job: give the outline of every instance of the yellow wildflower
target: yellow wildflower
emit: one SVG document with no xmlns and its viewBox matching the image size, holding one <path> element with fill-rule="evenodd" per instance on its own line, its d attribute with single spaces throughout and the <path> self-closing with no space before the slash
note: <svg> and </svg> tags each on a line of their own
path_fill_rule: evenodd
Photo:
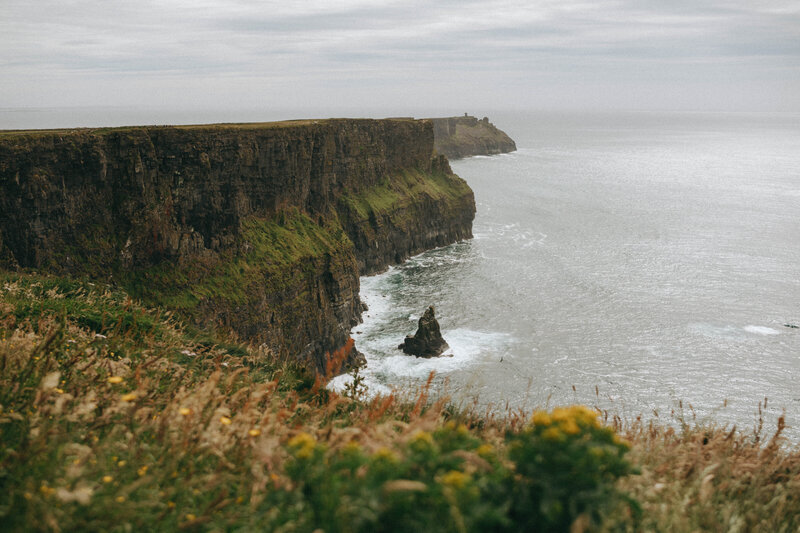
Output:
<svg viewBox="0 0 800 533">
<path fill-rule="evenodd" d="M 462 488 L 469 482 L 470 478 L 466 473 L 459 471 L 455 470 L 451 470 L 445 474 L 441 477 L 441 483 L 445 485 L 453 487 L 458 489 Z"/>
<path fill-rule="evenodd" d="M 102 481 L 105 483 L 110 483 L 113 481 L 113 477 L 109 475 L 105 475 L 104 477 L 103 475 Z"/>
<path fill-rule="evenodd" d="M 123 496 L 118 496 L 115 500 L 117 501 L 115 502 L 121 503 L 125 502 L 126 498 Z"/>
<path fill-rule="evenodd" d="M 147 471 L 148 467 L 147 465 L 144 465 L 137 470 L 137 473 L 140 477 L 145 475 Z"/>
<path fill-rule="evenodd" d="M 379 460 L 384 460 L 390 462 L 397 462 L 397 455 L 393 451 L 386 447 L 380 447 L 375 453 L 373 457 Z"/>
<path fill-rule="evenodd" d="M 252 437 L 256 437 L 260 435 L 261 434 L 261 430 L 256 428 L 248 430 L 248 434 Z"/>
<path fill-rule="evenodd" d="M 194 521 L 196 518 L 197 517 L 193 514 L 189 513 L 185 515 L 186 520 L 190 521 Z"/>
<path fill-rule="evenodd" d="M 433 445 L 433 439 L 429 432 L 418 430 L 412 434 L 411 441 L 412 444 L 423 443 L 430 445 Z"/>
<path fill-rule="evenodd" d="M 229 417 L 223 416 L 221 417 L 220 418 L 220 423 L 224 425 L 229 425 L 233 422 L 232 421 Z"/>
<path fill-rule="evenodd" d="M 312 455 L 316 445 L 316 441 L 314 437 L 307 433 L 302 432 L 290 439 L 288 443 L 289 447 L 293 449 L 295 456 L 300 459 L 307 459 Z"/>
<path fill-rule="evenodd" d="M 485 458 L 492 455 L 494 450 L 492 445 L 485 443 L 480 446 L 476 449 L 476 453 L 480 456 Z"/>
<path fill-rule="evenodd" d="M 562 434 L 557 427 L 550 427 L 541 434 L 545 439 L 553 441 L 561 440 Z"/>
<path fill-rule="evenodd" d="M 175 507 L 176 503 L 172 501 L 168 501 L 167 503 L 167 507 L 171 509 Z"/>
<path fill-rule="evenodd" d="M 565 434 L 570 435 L 575 435 L 580 433 L 580 428 L 573 418 L 568 420 L 562 421 L 559 427 Z"/>
<path fill-rule="evenodd" d="M 312 435 L 302 432 L 291 438 L 288 442 L 289 447 L 296 448 L 300 448 L 308 446 L 313 446 L 317 443 L 315 439 Z"/>
<path fill-rule="evenodd" d="M 125 379 L 120 376 L 112 376 L 107 379 L 107 381 L 112 384 L 117 384 L 123 382 L 124 380 Z"/>
<path fill-rule="evenodd" d="M 579 424 L 587 426 L 598 426 L 598 413 L 594 410 L 586 406 L 581 405 L 577 405 L 572 407 L 573 416 Z"/>
<path fill-rule="evenodd" d="M 561 422 L 566 420 L 570 418 L 571 414 L 569 409 L 561 407 L 553 409 L 551 417 L 556 422 Z"/>
<path fill-rule="evenodd" d="M 540 410 L 536 410 L 532 418 L 533 423 L 537 426 L 548 426 L 552 421 L 549 415 L 546 411 Z"/>
<path fill-rule="evenodd" d="M 120 460 L 117 464 L 118 467 L 124 467 L 126 465 L 126 461 L 124 460 Z"/>
<path fill-rule="evenodd" d="M 128 393 L 121 396 L 121 400 L 125 402 L 131 402 L 135 400 L 137 396 L 135 392 L 130 392 L 132 393 Z"/>
<path fill-rule="evenodd" d="M 179 414 L 180 414 L 183 416 L 187 416 L 191 414 L 191 409 L 185 407 L 181 407 L 179 410 Z"/>
</svg>

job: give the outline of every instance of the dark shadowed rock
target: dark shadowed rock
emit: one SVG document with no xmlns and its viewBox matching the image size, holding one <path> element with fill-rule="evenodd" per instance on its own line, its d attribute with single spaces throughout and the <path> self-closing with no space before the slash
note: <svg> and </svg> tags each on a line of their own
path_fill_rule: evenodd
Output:
<svg viewBox="0 0 800 533">
<path fill-rule="evenodd" d="M 434 315 L 434 306 L 429 306 L 418 322 L 418 330 L 414 335 L 406 336 L 405 341 L 397 347 L 403 350 L 406 354 L 429 358 L 439 356 L 450 347 L 442 337 L 439 324 Z"/>
</svg>

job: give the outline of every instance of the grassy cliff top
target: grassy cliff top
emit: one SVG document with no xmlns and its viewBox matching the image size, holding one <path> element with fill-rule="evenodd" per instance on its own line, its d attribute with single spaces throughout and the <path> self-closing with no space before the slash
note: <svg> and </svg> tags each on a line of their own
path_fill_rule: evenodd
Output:
<svg viewBox="0 0 800 533">
<path fill-rule="evenodd" d="M 412 122 L 416 120 L 411 117 L 394 117 L 385 119 L 351 118 L 303 119 L 268 122 L 236 123 L 199 124 L 185 125 L 148 125 L 105 127 L 93 127 L 42 129 L 12 130 L 0 130 L 0 136 L 31 135 L 39 135 L 81 133 L 103 134 L 144 129 L 164 129 L 222 131 L 227 130 L 254 130 L 292 128 L 305 126 L 334 124 L 344 122 L 359 122 L 363 123 L 389 121 L 398 122 Z"/>
</svg>

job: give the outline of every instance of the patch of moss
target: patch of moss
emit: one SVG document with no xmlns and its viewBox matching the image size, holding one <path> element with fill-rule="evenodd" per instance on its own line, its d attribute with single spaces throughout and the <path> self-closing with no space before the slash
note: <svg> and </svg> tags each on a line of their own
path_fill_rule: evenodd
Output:
<svg viewBox="0 0 800 533">
<path fill-rule="evenodd" d="M 239 304 L 247 303 L 253 284 L 266 284 L 273 290 L 278 291 L 297 286 L 297 278 L 306 275 L 310 260 L 345 249 L 352 249 L 352 245 L 335 216 L 328 216 L 319 225 L 297 209 L 280 213 L 269 219 L 252 217 L 243 222 L 237 245 L 229 251 L 218 256 L 201 257 L 189 264 L 182 265 L 166 262 L 125 276 L 125 287 L 134 294 L 150 302 L 184 310 L 193 310 L 203 299 Z"/>
<path fill-rule="evenodd" d="M 417 170 L 407 170 L 399 174 L 387 177 L 377 185 L 356 193 L 347 194 L 342 197 L 343 201 L 351 213 L 355 213 L 362 220 L 368 219 L 371 214 L 387 214 L 403 206 L 413 203 L 420 197 L 424 195 L 434 200 L 456 200 L 469 193 L 470 189 L 464 180 L 456 176 L 438 172 L 428 173 Z"/>
</svg>

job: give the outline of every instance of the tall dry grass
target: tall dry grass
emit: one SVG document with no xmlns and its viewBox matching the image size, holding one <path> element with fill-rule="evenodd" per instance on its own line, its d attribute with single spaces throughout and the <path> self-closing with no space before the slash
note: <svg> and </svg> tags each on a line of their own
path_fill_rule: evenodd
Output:
<svg viewBox="0 0 800 533">
<path fill-rule="evenodd" d="M 576 407 L 536 415 L 516 411 L 505 416 L 457 408 L 432 393 L 432 378 L 422 389 L 366 399 L 356 386 L 343 396 L 324 389 L 324 381 L 286 362 L 275 361 L 268 351 L 193 331 L 162 310 L 144 308 L 116 289 L 91 283 L 28 275 L 2 274 L 0 286 L 0 529 L 11 531 L 265 530 L 270 531 L 512 531 L 533 527 L 537 530 L 792 531 L 798 528 L 798 453 L 782 444 L 780 435 L 767 439 L 688 424 L 678 429 L 640 419 L 603 425 L 590 411 Z M 343 352 L 331 355 L 331 370 L 347 355 Z"/>
</svg>

